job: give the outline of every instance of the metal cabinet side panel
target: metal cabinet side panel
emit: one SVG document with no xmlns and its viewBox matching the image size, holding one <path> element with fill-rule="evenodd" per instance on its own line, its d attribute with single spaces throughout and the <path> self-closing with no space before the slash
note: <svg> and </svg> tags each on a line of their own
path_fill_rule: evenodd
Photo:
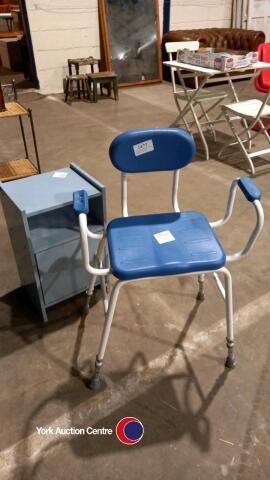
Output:
<svg viewBox="0 0 270 480">
<path fill-rule="evenodd" d="M 3 210 L 16 263 L 22 287 L 26 290 L 32 302 L 42 316 L 45 321 L 48 320 L 44 306 L 44 302 L 39 277 L 34 256 L 33 254 L 30 234 L 27 219 L 24 212 L 20 211 L 5 193 L 1 189 L 1 198 Z"/>
<path fill-rule="evenodd" d="M 52 305 L 87 289 L 89 284 L 90 278 L 89 273 L 85 271 L 83 266 L 80 239 L 79 239 L 54 247 L 36 254 L 37 265 L 46 306 Z M 98 242 L 91 239 L 89 243 L 90 253 L 91 260 L 92 260 L 97 247 Z"/>
</svg>

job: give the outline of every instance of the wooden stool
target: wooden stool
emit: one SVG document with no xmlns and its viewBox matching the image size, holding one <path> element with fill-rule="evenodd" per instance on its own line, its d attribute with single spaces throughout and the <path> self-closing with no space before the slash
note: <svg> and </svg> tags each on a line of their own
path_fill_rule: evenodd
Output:
<svg viewBox="0 0 270 480">
<path fill-rule="evenodd" d="M 79 71 L 81 66 L 90 66 L 91 72 L 92 73 L 94 73 L 94 66 L 97 65 L 99 70 L 100 62 L 100 60 L 95 58 L 91 56 L 84 58 L 68 59 L 68 65 L 69 75 L 72 75 L 72 68 L 74 65 L 75 69 L 75 73 L 78 74 L 81 72 Z"/>
<path fill-rule="evenodd" d="M 70 75 L 66 76 L 65 100 L 66 103 L 69 95 L 71 103 L 75 95 L 74 94 L 73 83 L 76 82 L 77 84 L 77 91 L 78 99 L 82 98 L 81 97 L 81 89 L 82 87 L 83 98 L 85 98 L 85 92 L 87 92 L 87 97 L 90 98 L 90 93 L 88 85 L 87 77 L 83 74 L 78 74 L 80 75 Z"/>
<path fill-rule="evenodd" d="M 110 98 L 111 94 L 111 88 L 113 84 L 114 96 L 115 100 L 118 100 L 118 82 L 117 75 L 112 71 L 103 71 L 105 72 L 93 73 L 87 73 L 86 75 L 88 79 L 88 81 L 90 92 L 91 90 L 91 85 L 93 82 L 93 102 L 97 102 L 98 100 L 97 89 L 98 83 L 100 86 L 100 90 L 102 96 L 103 93 L 102 88 L 103 84 L 107 90 L 107 94 Z"/>
</svg>

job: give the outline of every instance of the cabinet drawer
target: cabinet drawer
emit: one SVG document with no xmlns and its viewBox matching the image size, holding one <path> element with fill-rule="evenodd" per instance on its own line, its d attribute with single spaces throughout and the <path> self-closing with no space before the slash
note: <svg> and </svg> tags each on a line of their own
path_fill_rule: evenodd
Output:
<svg viewBox="0 0 270 480">
<path fill-rule="evenodd" d="M 45 304 L 50 305 L 76 294 L 88 288 L 90 277 L 89 273 L 83 268 L 80 238 L 76 240 L 54 247 L 36 254 L 36 260 L 40 278 Z M 97 247 L 98 241 L 92 240 L 89 242 L 91 261 Z"/>
</svg>

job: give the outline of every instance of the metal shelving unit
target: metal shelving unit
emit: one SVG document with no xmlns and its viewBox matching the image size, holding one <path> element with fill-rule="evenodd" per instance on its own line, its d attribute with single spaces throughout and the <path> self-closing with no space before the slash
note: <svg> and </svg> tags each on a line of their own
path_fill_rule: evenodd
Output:
<svg viewBox="0 0 270 480">
<path fill-rule="evenodd" d="M 20 179 L 21 178 L 35 175 L 41 172 L 38 150 L 32 112 L 30 108 L 26 108 L 18 102 L 18 98 L 15 83 L 13 80 L 12 84 L 6 85 L 2 85 L 3 91 L 10 89 L 14 97 L 14 101 L 5 103 L 6 110 L 1 112 L 0 113 L 0 120 L 3 120 L 18 117 L 25 153 L 25 158 L 6 162 L 0 162 L 0 181 L 3 182 Z M 30 123 L 35 154 L 36 160 L 36 164 L 33 164 L 29 157 L 27 144 L 23 121 L 23 117 L 28 117 Z"/>
</svg>

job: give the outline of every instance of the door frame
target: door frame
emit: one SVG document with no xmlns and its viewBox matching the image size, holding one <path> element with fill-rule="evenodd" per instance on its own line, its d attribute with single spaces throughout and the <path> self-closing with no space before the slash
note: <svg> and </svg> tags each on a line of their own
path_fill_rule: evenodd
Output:
<svg viewBox="0 0 270 480">
<path fill-rule="evenodd" d="M 35 60 L 33 47 L 31 34 L 29 22 L 28 18 L 28 14 L 26 4 L 26 0 L 19 0 L 21 11 L 23 24 L 25 33 L 27 40 L 29 56 L 31 68 L 33 75 L 34 88 L 38 89 L 40 88 L 39 80 L 38 79 Z"/>
</svg>

